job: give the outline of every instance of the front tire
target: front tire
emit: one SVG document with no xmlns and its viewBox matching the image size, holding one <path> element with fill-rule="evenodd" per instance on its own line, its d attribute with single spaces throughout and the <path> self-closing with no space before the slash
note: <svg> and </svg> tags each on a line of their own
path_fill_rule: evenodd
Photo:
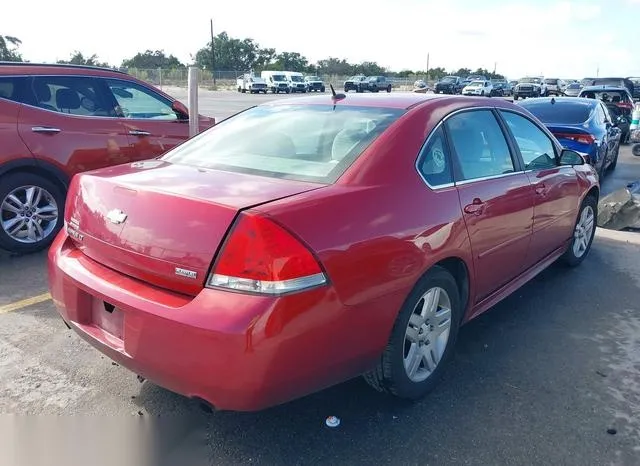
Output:
<svg viewBox="0 0 640 466">
<path fill-rule="evenodd" d="M 563 263 L 570 267 L 574 267 L 580 264 L 587 256 L 590 250 L 595 234 L 597 214 L 597 198 L 593 195 L 589 195 L 584 200 L 579 211 L 575 225 L 572 241 L 564 254 L 561 258 Z"/>
<path fill-rule="evenodd" d="M 50 181 L 38 175 L 27 173 L 13 173 L 0 178 L 0 248 L 17 253 L 29 253 L 44 249 L 49 246 L 63 225 L 65 194 L 62 189 Z"/>
<path fill-rule="evenodd" d="M 366 381 L 378 391 L 390 393 L 401 398 L 412 399 L 422 398 L 435 387 L 452 356 L 462 314 L 462 310 L 458 285 L 452 275 L 444 268 L 437 266 L 426 273 L 415 286 L 403 305 L 396 319 L 387 345 L 376 367 L 364 375 Z"/>
</svg>

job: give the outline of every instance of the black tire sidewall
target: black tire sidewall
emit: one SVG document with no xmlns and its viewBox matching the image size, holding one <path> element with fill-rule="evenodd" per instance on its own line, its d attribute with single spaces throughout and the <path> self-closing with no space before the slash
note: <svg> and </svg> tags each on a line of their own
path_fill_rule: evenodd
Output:
<svg viewBox="0 0 640 466">
<path fill-rule="evenodd" d="M 595 235 L 597 218 L 598 214 L 596 197 L 588 196 L 583 200 L 574 224 L 574 228 L 572 232 L 572 239 L 563 257 L 565 263 L 572 267 L 579 265 L 589 254 Z M 594 227 L 585 253 L 580 258 L 576 257 L 573 251 L 573 245 L 575 240 L 574 231 L 575 233 L 575 228 L 581 217 L 583 211 L 589 204 L 592 208 L 594 213 Z"/>
<path fill-rule="evenodd" d="M 4 199 L 7 194 L 17 188 L 23 186 L 31 185 L 41 187 L 50 193 L 56 201 L 58 208 L 58 217 L 56 226 L 50 235 L 46 238 L 39 242 L 31 244 L 19 243 L 9 237 L 7 233 L 0 227 L 0 248 L 17 253 L 28 253 L 38 251 L 44 249 L 49 246 L 62 227 L 64 220 L 64 211 L 65 197 L 64 193 L 59 186 L 43 177 L 35 174 L 27 173 L 13 173 L 0 178 L 0 202 Z"/>
<path fill-rule="evenodd" d="M 453 355 L 454 349 L 462 314 L 458 287 L 455 280 L 449 272 L 442 268 L 435 267 L 421 278 L 414 288 L 405 302 L 398 316 L 391 335 L 389 347 L 390 351 L 385 355 L 388 359 L 385 363 L 386 369 L 390 372 L 384 375 L 393 381 L 394 391 L 399 396 L 410 399 L 419 399 L 434 388 Z M 419 300 L 426 291 L 434 287 L 441 287 L 449 294 L 452 309 L 450 333 L 446 348 L 440 361 L 434 372 L 423 382 L 417 383 L 410 380 L 404 368 L 404 342 L 406 329 L 411 315 Z"/>
</svg>

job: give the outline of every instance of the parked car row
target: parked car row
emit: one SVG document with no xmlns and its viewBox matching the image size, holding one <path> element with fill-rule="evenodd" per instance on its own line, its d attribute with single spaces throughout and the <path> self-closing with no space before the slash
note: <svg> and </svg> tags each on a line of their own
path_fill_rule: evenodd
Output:
<svg viewBox="0 0 640 466">
<path fill-rule="evenodd" d="M 391 81 L 384 76 L 371 76 L 357 75 L 351 77 L 345 81 L 343 86 L 346 93 L 352 90 L 358 93 L 367 92 L 372 92 L 376 93 L 382 91 L 391 92 L 393 86 Z"/>
<path fill-rule="evenodd" d="M 261 75 L 257 76 L 253 73 L 246 73 L 237 79 L 237 91 L 244 93 L 249 92 L 253 94 L 262 92 L 266 94 L 269 90 L 272 93 L 288 93 L 325 92 L 325 86 L 322 80 L 317 76 L 306 76 L 302 73 L 289 71 L 262 71 Z"/>
</svg>

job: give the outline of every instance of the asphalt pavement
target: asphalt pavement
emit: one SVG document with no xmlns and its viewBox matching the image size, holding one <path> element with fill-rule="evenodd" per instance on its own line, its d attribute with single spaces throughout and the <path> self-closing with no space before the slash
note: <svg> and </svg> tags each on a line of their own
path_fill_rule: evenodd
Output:
<svg viewBox="0 0 640 466">
<path fill-rule="evenodd" d="M 461 329 L 454 361 L 437 390 L 417 403 L 401 402 L 372 390 L 359 378 L 296 401 L 258 413 L 204 412 L 197 403 L 146 382 L 140 384 L 132 373 L 108 360 L 65 327 L 47 296 L 45 252 L 21 257 L 0 253 L 0 414 L 39 415 L 39 420 L 53 414 L 59 426 L 74 419 L 74 434 L 45 451 L 50 463 L 27 461 L 47 441 L 22 424 L 12 423 L 13 435 L 0 435 L 0 464 L 60 464 L 54 457 L 65 454 L 83 461 L 63 464 L 99 464 L 100 458 L 113 464 L 351 464 L 516 465 L 533 464 L 640 465 L 640 255 L 640 234 L 598 230 L 590 257 L 576 270 L 554 265 L 509 298 Z M 274 97 L 212 92 L 201 103 L 201 113 L 223 118 L 256 102 Z M 604 180 L 603 191 L 609 192 L 640 177 L 640 158 L 631 156 L 629 147 L 623 147 L 617 169 Z M 100 432 L 115 429 L 92 445 L 78 440 L 91 429 L 81 429 L 78 418 Z M 323 421 L 332 414 L 342 419 L 339 427 L 330 430 Z M 87 452 L 93 456 L 89 463 L 81 455 Z M 136 452 L 138 460 L 124 459 Z"/>
</svg>

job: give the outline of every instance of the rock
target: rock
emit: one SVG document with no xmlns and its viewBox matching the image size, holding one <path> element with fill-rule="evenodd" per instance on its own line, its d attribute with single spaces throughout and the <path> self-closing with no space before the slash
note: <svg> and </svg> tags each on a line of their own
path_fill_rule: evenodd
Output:
<svg viewBox="0 0 640 466">
<path fill-rule="evenodd" d="M 614 230 L 622 230 L 628 228 L 640 229 L 640 181 L 636 181 L 619 190 L 616 191 L 602 198 L 599 203 L 597 224 L 599 227 Z"/>
</svg>

